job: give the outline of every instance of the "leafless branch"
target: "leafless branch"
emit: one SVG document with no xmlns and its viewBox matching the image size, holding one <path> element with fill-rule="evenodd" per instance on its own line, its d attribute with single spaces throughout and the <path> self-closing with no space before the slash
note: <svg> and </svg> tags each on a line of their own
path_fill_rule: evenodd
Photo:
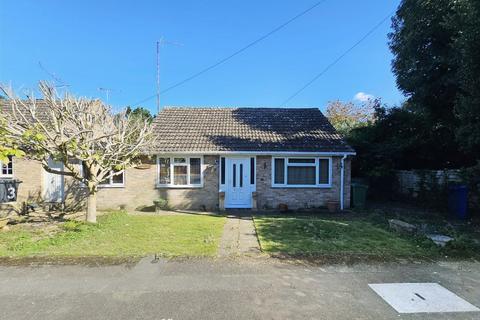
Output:
<svg viewBox="0 0 480 320">
<path fill-rule="evenodd" d="M 27 99 L 21 99 L 8 87 L 0 87 L 7 97 L 3 103 L 1 117 L 5 118 L 7 135 L 21 147 L 30 157 L 41 161 L 45 170 L 52 173 L 70 176 L 80 181 L 89 183 L 89 188 L 96 189 L 100 182 L 113 176 L 112 170 L 136 165 L 139 161 L 139 154 L 143 148 L 147 147 L 153 138 L 152 128 L 148 121 L 135 117 L 127 116 L 125 112 L 113 113 L 111 107 L 96 99 L 78 98 L 66 93 L 60 97 L 53 86 L 41 81 L 39 88 L 43 99 L 35 99 L 35 94 L 29 94 Z M 65 170 L 61 171 L 48 168 L 48 158 L 63 162 Z M 79 166 L 72 165 L 71 160 L 84 164 L 82 171 Z"/>
</svg>

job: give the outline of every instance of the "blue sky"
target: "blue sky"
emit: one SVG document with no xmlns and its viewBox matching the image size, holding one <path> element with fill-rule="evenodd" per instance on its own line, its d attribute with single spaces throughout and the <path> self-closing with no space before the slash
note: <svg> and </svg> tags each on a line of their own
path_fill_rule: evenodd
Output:
<svg viewBox="0 0 480 320">
<path fill-rule="evenodd" d="M 110 89 L 108 102 L 117 107 L 133 104 L 155 93 L 155 42 L 162 36 L 167 40 L 178 42 L 183 46 L 164 45 L 161 50 L 161 87 L 165 88 L 220 60 L 268 32 L 314 4 L 317 0 L 279 1 L 268 0 L 218 1 L 109 1 L 47 1 L 0 0 L 0 82 L 12 84 L 15 89 L 34 88 L 40 79 L 52 80 L 51 74 L 70 85 L 70 91 L 78 95 L 106 99 L 106 91 L 98 88 Z M 218 106 L 278 106 L 357 41 L 384 17 L 398 6 L 399 0 L 328 0 L 276 33 L 223 64 L 193 80 L 162 95 L 161 105 Z M 349 102 L 359 91 L 379 97 L 387 104 L 397 104 L 404 99 L 397 89 L 390 65 L 392 57 L 387 45 L 387 34 L 391 28 L 388 21 L 314 83 L 288 103 L 289 107 L 315 106 L 324 109 L 328 101 L 339 99 Z M 155 98 L 141 104 L 155 111 Z"/>
</svg>

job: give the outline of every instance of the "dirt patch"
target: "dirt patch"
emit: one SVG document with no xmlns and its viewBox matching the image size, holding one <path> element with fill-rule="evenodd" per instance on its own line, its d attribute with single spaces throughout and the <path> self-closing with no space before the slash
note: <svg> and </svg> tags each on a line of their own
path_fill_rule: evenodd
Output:
<svg viewBox="0 0 480 320">
<path fill-rule="evenodd" d="M 125 265 L 128 267 L 132 267 L 137 264 L 141 257 L 121 257 L 99 256 L 68 257 L 63 256 L 33 256 L 29 257 L 0 257 L 0 266 L 33 266 L 31 267 L 47 265 L 80 265 L 94 267 L 109 265 Z"/>
<path fill-rule="evenodd" d="M 327 265 L 345 265 L 350 266 L 358 264 L 378 264 L 389 263 L 408 264 L 431 263 L 442 261 L 448 262 L 457 261 L 480 262 L 473 258 L 469 259 L 450 257 L 444 257 L 440 259 L 433 259 L 430 257 L 414 257 L 392 256 L 368 254 L 350 254 L 346 253 L 330 254 L 304 255 L 300 254 L 294 255 L 283 254 L 277 253 L 279 254 L 271 254 L 270 257 L 275 260 L 281 261 L 287 263 L 316 266 Z"/>
</svg>

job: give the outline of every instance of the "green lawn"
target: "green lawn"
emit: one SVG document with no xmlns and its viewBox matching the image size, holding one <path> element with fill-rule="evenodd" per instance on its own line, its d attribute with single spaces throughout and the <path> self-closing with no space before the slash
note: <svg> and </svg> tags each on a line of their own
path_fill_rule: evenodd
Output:
<svg viewBox="0 0 480 320">
<path fill-rule="evenodd" d="M 462 244 L 455 243 L 444 248 L 439 248 L 429 240 L 423 237 L 400 235 L 390 231 L 385 223 L 380 223 L 364 217 L 360 218 L 353 217 L 343 218 L 338 216 L 325 218 L 313 217 L 255 217 L 255 223 L 262 250 L 271 254 L 304 255 L 326 255 L 339 254 L 370 255 L 380 257 L 426 257 L 433 258 L 448 255 L 462 257 L 474 256 L 476 249 L 469 247 L 463 247 Z"/>
<path fill-rule="evenodd" d="M 128 257 L 137 257 L 155 253 L 167 256 L 212 256 L 216 254 L 225 221 L 223 217 L 177 215 L 179 216 L 132 216 L 122 212 L 115 212 L 99 217 L 97 225 L 73 221 L 64 223 L 61 231 L 51 236 L 47 235 L 42 229 L 36 231 L 16 229 L 0 233 L 0 256 L 6 257 L 45 256 L 61 256 L 70 257 L 93 256 Z"/>
</svg>

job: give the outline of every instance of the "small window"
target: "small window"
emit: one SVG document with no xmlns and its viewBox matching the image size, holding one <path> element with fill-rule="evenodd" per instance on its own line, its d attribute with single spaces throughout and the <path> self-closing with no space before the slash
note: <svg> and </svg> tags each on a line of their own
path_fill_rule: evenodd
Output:
<svg viewBox="0 0 480 320">
<path fill-rule="evenodd" d="M 8 162 L 2 162 L 0 161 L 1 172 L 0 176 L 13 176 L 13 160 L 12 156 L 8 156 Z"/>
<path fill-rule="evenodd" d="M 225 157 L 221 157 L 221 184 L 224 185 L 225 183 Z"/>
<path fill-rule="evenodd" d="M 330 171 L 329 167 L 330 161 L 329 159 L 319 159 L 319 184 L 329 184 L 330 182 Z"/>
<path fill-rule="evenodd" d="M 255 184 L 255 159 L 256 158 L 252 157 L 250 159 L 250 184 Z"/>
<path fill-rule="evenodd" d="M 114 175 L 99 183 L 100 186 L 107 187 L 120 187 L 124 186 L 124 170 L 113 170 L 109 173 Z"/>
<path fill-rule="evenodd" d="M 174 163 L 177 164 L 181 164 L 186 163 L 186 158 L 174 158 Z"/>
<path fill-rule="evenodd" d="M 124 181 L 124 170 L 113 176 L 112 177 L 112 184 L 119 184 L 123 185 Z"/>
<path fill-rule="evenodd" d="M 281 158 L 276 158 L 274 162 L 274 184 L 284 184 L 285 182 L 285 159 Z"/>
<path fill-rule="evenodd" d="M 233 187 L 236 187 L 236 164 L 233 164 Z"/>
<path fill-rule="evenodd" d="M 159 158 L 159 184 L 165 184 L 167 185 L 171 183 L 170 176 L 170 158 Z"/>
<path fill-rule="evenodd" d="M 239 187 L 243 187 L 243 164 L 240 164 L 239 167 Z"/>
<path fill-rule="evenodd" d="M 201 184 L 201 159 L 199 158 L 190 158 L 190 184 Z"/>
<path fill-rule="evenodd" d="M 315 164 L 315 159 L 313 158 L 290 158 L 289 160 L 288 158 L 288 163 L 300 163 L 311 164 Z"/>
</svg>

